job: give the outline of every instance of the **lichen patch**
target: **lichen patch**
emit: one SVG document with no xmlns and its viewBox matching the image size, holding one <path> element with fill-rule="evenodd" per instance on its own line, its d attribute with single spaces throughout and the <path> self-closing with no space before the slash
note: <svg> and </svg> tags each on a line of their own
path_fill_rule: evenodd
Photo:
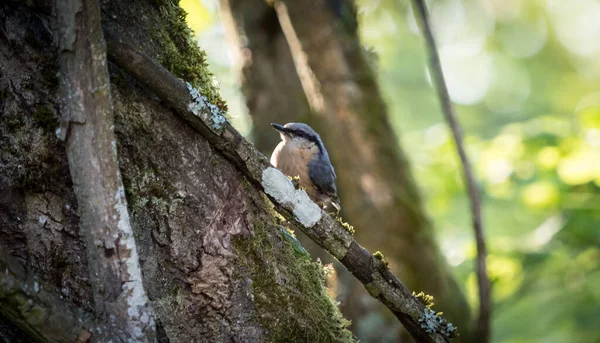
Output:
<svg viewBox="0 0 600 343">
<path fill-rule="evenodd" d="M 314 226 L 321 218 L 322 212 L 318 205 L 312 202 L 304 190 L 296 189 L 290 179 L 279 170 L 270 166 L 264 170 L 262 176 L 262 185 L 266 194 L 272 197 L 278 202 L 293 212 L 298 221 L 307 228 Z"/>
</svg>

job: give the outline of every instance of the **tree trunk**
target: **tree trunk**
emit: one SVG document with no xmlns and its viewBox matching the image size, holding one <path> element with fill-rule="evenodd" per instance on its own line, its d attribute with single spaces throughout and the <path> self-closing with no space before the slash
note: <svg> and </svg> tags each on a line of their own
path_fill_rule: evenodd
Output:
<svg viewBox="0 0 600 343">
<path fill-rule="evenodd" d="M 295 253 L 291 244 L 283 238 L 269 201 L 248 184 L 242 173 L 185 122 L 173 115 L 171 109 L 129 75 L 109 64 L 119 165 L 122 175 L 146 292 L 156 313 L 158 341 L 165 342 L 275 342 L 281 341 L 348 342 L 352 339 L 344 321 L 323 286 L 324 274 L 320 266 Z M 74 342 L 80 334 L 90 331 L 93 341 L 103 341 L 102 323 L 95 320 L 95 307 L 89 278 L 85 244 L 80 234 L 80 220 L 64 146 L 54 134 L 59 124 L 57 45 L 53 44 L 54 17 L 34 12 L 19 1 L 0 5 L 0 217 L 0 252 L 6 252 L 7 259 L 0 259 L 0 313 L 37 341 Z M 202 53 L 192 41 L 177 0 L 113 0 L 102 2 L 103 26 L 124 37 L 139 50 L 159 61 L 176 75 L 192 82 L 211 102 L 222 106 L 218 93 L 212 88 Z M 69 313 L 80 313 L 81 328 L 69 324 Z M 0 334 L 5 341 L 17 333 L 3 325 Z M 56 314 L 66 316 L 64 321 L 57 320 Z"/>
<path fill-rule="evenodd" d="M 242 81 L 243 92 L 246 98 L 246 102 L 255 123 L 250 134 L 257 149 L 269 158 L 272 151 L 281 139 L 269 123 L 284 123 L 294 121 L 301 121 L 310 117 L 310 109 L 294 67 L 288 45 L 282 32 L 274 9 L 262 0 L 234 1 L 222 0 L 220 4 L 227 37 L 237 47 L 233 51 L 238 53 L 235 60 L 244 62 L 238 64 Z M 333 263 L 336 267 L 336 277 L 344 279 L 345 283 L 351 283 L 357 287 L 361 284 L 342 266 L 316 244 L 302 233 L 298 232 L 299 240 L 313 258 L 319 258 L 325 263 Z M 236 49 L 241 46 L 242 39 L 246 41 L 246 48 Z M 345 291 L 338 287 L 335 292 L 340 300 L 339 293 Z M 271 93 L 275 90 L 286 93 L 282 95 Z M 237 23 L 244 23 L 242 28 Z"/>
<path fill-rule="evenodd" d="M 246 102 L 251 114 L 256 121 L 251 133 L 255 146 L 268 157 L 280 139 L 268 123 L 284 123 L 302 118 L 308 118 L 310 114 L 310 109 L 299 79 L 293 66 L 293 60 L 289 50 L 288 44 L 281 30 L 275 11 L 263 0 L 230 1 L 222 0 L 220 4 L 227 37 L 234 45 L 235 60 L 239 61 L 243 92 L 246 98 Z"/>
<path fill-rule="evenodd" d="M 260 0 L 223 0 L 224 21 L 233 40 L 241 52 L 243 90 L 254 121 L 254 130 L 258 147 L 265 153 L 270 153 L 279 139 L 267 123 L 274 120 L 279 122 L 304 121 L 314 127 L 322 136 L 336 170 L 343 215 L 356 229 L 356 238 L 371 250 L 381 250 L 387 258 L 393 271 L 397 272 L 410 289 L 435 295 L 436 308 L 460 327 L 462 342 L 472 342 L 470 317 L 466 300 L 436 244 L 432 226 L 426 215 L 408 163 L 388 120 L 386 107 L 379 90 L 375 75 L 358 38 L 354 4 L 350 1 L 311 1 L 297 0 L 276 2 L 275 9 Z M 355 323 L 353 329 L 362 341 L 380 342 L 386 338 L 380 333 L 361 331 L 360 327 L 372 313 L 374 306 L 358 284 L 352 291 L 352 296 L 342 299 L 342 309 L 345 315 Z M 399 328 L 389 317 L 385 328 L 395 327 Z M 306 95 L 303 100 L 298 99 L 302 89 Z"/>
</svg>

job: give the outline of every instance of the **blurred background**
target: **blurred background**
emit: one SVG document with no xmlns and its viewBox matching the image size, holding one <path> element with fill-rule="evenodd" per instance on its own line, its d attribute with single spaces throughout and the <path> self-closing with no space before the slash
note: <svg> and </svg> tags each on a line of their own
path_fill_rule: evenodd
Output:
<svg viewBox="0 0 600 343">
<path fill-rule="evenodd" d="M 493 290 L 492 341 L 497 343 L 554 342 L 600 342 L 600 0 L 436 0 L 428 2 L 448 87 L 465 134 L 466 148 L 483 191 L 483 214 L 488 246 L 488 270 Z M 402 201 L 392 201 L 387 209 L 415 207 L 398 211 L 423 224 L 423 231 L 414 237 L 417 223 L 406 229 L 364 227 L 372 218 L 356 218 L 357 208 L 377 208 L 377 198 L 347 206 L 342 216 L 357 228 L 357 239 L 371 251 L 381 250 L 390 260 L 390 265 L 412 289 L 437 295 L 435 309 L 456 318 L 468 318 L 473 324 L 478 304 L 474 266 L 475 248 L 470 212 L 455 147 L 441 111 L 427 71 L 425 49 L 408 0 L 358 0 L 355 10 L 357 22 L 336 7 L 350 34 L 335 39 L 352 41 L 354 27 L 363 46 L 364 63 L 348 63 L 371 72 L 376 84 L 360 83 L 388 105 L 374 109 L 393 130 L 393 134 L 370 151 L 381 152 L 381 145 L 396 144 L 394 169 L 406 177 L 387 190 L 408 189 Z M 268 122 L 307 121 L 317 128 L 324 139 L 339 175 L 346 166 L 335 141 L 349 133 L 328 133 L 334 122 L 327 113 L 339 113 L 339 107 L 356 108 L 356 104 L 341 104 L 324 89 L 325 107 L 320 109 L 309 96 L 297 96 L 302 84 L 296 79 L 293 59 L 278 49 L 287 44 L 273 9 L 260 0 L 261 6 L 239 5 L 245 1 L 182 0 L 180 4 L 188 13 L 188 24 L 195 32 L 228 105 L 233 124 L 269 157 L 279 138 L 268 126 Z M 330 284 L 346 316 L 353 320 L 353 332 L 363 342 L 397 342 L 403 337 L 394 320 L 361 293 L 343 285 L 352 281 L 341 272 Z M 358 197 L 343 177 L 339 185 L 343 206 Z M 377 180 L 388 183 L 390 173 L 382 172 L 379 177 L 359 179 L 364 193 Z M 431 254 L 409 261 L 418 251 L 399 255 L 395 251 L 424 250 L 418 244 L 432 245 Z M 447 299 L 463 298 L 471 313 L 453 310 Z M 424 282 L 430 274 L 449 275 Z M 475 342 L 464 329 L 463 341 Z M 270 118 L 265 108 L 276 108 Z M 298 20 L 289 8 L 291 21 Z M 298 28 L 298 38 L 302 41 L 302 28 Z"/>
</svg>

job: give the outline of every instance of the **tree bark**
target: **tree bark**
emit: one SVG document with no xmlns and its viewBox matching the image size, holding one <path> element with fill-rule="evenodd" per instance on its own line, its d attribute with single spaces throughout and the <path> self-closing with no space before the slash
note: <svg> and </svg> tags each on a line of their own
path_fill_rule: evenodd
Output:
<svg viewBox="0 0 600 343">
<path fill-rule="evenodd" d="M 243 173 L 190 125 L 172 114 L 172 110 L 128 74 L 111 64 L 110 73 L 118 157 L 143 276 L 143 284 L 157 316 L 157 337 L 159 342 L 266 342 L 273 341 L 352 342 L 345 323 L 323 286 L 324 273 L 318 265 L 295 253 L 291 245 L 282 235 L 269 201 L 249 184 Z M 59 125 L 58 86 L 58 47 L 52 44 L 54 17 L 34 12 L 19 2 L 0 4 L 0 248 L 38 280 L 48 295 L 44 300 L 31 296 L 31 308 L 48 308 L 50 299 L 61 300 L 61 304 L 97 318 L 98 312 L 94 302 L 85 242 L 81 233 L 80 206 L 73 190 L 65 148 L 54 133 Z M 135 43 L 136 48 L 167 66 L 179 77 L 187 78 L 211 100 L 219 97 L 212 92 L 203 56 L 191 40 L 181 11 L 174 1 L 113 1 L 102 2 L 103 26 Z M 0 291 L 0 312 L 37 341 L 75 342 L 81 333 L 80 327 L 66 332 L 50 315 L 34 316 L 41 311 L 25 311 L 20 293 Z M 92 334 L 91 341 L 104 341 L 96 318 L 96 326 L 80 324 Z M 25 289 L 25 281 L 21 282 L 14 290 Z M 0 284 L 8 280 L 2 269 Z M 51 336 L 57 329 L 64 336 Z M 13 277 L 14 282 L 31 279 Z"/>
<path fill-rule="evenodd" d="M 338 188 L 342 202 L 343 214 L 356 228 L 356 236 L 368 249 L 381 250 L 390 262 L 391 269 L 399 274 L 410 289 L 435 295 L 437 309 L 460 327 L 462 342 L 472 341 L 470 316 L 465 298 L 439 250 L 404 153 L 398 146 L 398 140 L 388 121 L 386 107 L 379 90 L 374 73 L 358 38 L 354 5 L 351 1 L 280 1 L 275 3 L 276 12 L 260 0 L 222 0 L 225 22 L 242 57 L 244 90 L 249 108 L 254 120 L 256 137 L 271 137 L 271 141 L 255 140 L 259 148 L 268 155 L 279 140 L 267 124 L 275 118 L 280 121 L 306 121 L 320 133 L 329 151 L 338 176 Z M 370 308 L 362 307 L 366 294 L 355 287 L 352 297 L 344 299 L 342 306 L 344 313 L 355 323 L 360 323 Z M 304 100 L 297 100 L 302 88 L 306 95 Z M 379 341 L 381 336 L 361 337 Z M 282 108 L 291 109 L 291 112 L 280 113 Z M 267 99 L 261 103 L 254 99 Z M 272 16 L 277 13 L 277 22 Z"/>
<path fill-rule="evenodd" d="M 136 244 L 131 228 L 125 193 L 117 160 L 116 142 L 113 130 L 113 113 L 105 43 L 102 30 L 100 7 L 97 0 L 56 0 L 61 90 L 61 126 L 57 135 L 65 140 L 70 172 L 79 209 L 81 231 L 86 243 L 88 265 L 90 270 L 89 276 L 93 291 L 96 316 L 112 323 L 112 328 L 120 339 L 130 342 L 154 342 L 156 333 L 154 313 L 149 304 L 143 285 Z"/>
<path fill-rule="evenodd" d="M 30 336 L 39 341 L 64 342 L 72 342 L 74 338 L 92 331 L 96 332 L 96 340 L 109 340 L 115 336 L 113 325 L 105 321 L 97 322 L 92 314 L 64 300 L 52 290 L 51 286 L 40 280 L 16 259 L 10 256 L 4 251 L 0 251 L 0 267 L 3 271 L 3 275 L 0 279 L 0 292 L 3 302 L 8 304 L 3 312 L 13 322 L 27 330 Z M 0 337 L 8 337 L 9 331 L 0 330 Z M 14 337 L 10 337 L 9 341 L 15 341 Z M 119 334 L 124 334 L 119 328 Z M 20 337 L 26 336 L 20 333 Z"/>
<path fill-rule="evenodd" d="M 418 342 L 426 343 L 431 342 L 442 343 L 457 335 L 456 328 L 431 310 L 429 302 L 412 295 L 396 276 L 389 271 L 387 262 L 381 253 L 372 254 L 361 246 L 352 236 L 354 231 L 347 223 L 342 223 L 328 214 L 310 199 L 305 191 L 298 188 L 289 178 L 269 163 L 266 157 L 256 150 L 253 145 L 244 139 L 222 116 L 222 111 L 206 101 L 194 87 L 181 81 L 146 55 L 137 51 L 110 31 L 107 35 L 109 54 L 116 65 L 129 73 L 174 109 L 176 114 L 186 121 L 244 174 L 255 190 L 262 192 L 272 201 L 277 212 L 344 265 L 364 286 L 372 297 L 377 299 L 392 312 Z M 291 233 L 283 233 L 289 240 L 296 243 Z M 298 252 L 305 255 L 301 249 L 295 245 Z M 286 334 L 286 341 L 291 338 Z"/>
</svg>

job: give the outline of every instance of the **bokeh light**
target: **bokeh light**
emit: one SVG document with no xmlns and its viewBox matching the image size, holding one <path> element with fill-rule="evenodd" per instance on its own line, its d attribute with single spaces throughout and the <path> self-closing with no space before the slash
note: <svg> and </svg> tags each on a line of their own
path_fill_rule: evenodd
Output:
<svg viewBox="0 0 600 343">
<path fill-rule="evenodd" d="M 493 281 L 494 313 L 493 343 L 599 342 L 600 313 L 600 237 L 600 0 L 430 0 L 429 5 L 446 81 L 464 131 L 468 151 L 483 192 L 485 225 L 490 252 L 488 270 Z M 363 44 L 378 55 L 376 64 L 380 86 L 389 107 L 390 120 L 400 137 L 399 142 L 408 155 L 434 225 L 441 248 L 476 309 L 477 291 L 473 267 L 475 254 L 469 209 L 454 144 L 444 121 L 429 76 L 426 56 L 409 1 L 377 0 L 359 0 L 359 24 Z M 197 31 L 200 44 L 208 52 L 209 60 L 235 118 L 234 125 L 247 133 L 251 125 L 240 89 L 239 78 L 221 28 L 216 1 L 187 0 L 181 4 L 191 13 L 190 25 Z M 384 322 L 377 315 L 359 325 L 366 338 L 372 330 L 380 330 Z M 192 26 L 196 21 L 203 21 L 202 26 Z"/>
</svg>

